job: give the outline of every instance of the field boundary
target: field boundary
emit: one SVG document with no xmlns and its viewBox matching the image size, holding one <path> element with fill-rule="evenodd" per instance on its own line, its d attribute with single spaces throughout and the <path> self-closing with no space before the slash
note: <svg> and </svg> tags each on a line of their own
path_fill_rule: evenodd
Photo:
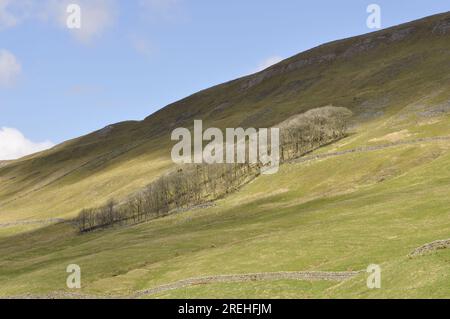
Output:
<svg viewBox="0 0 450 319">
<path fill-rule="evenodd" d="M 137 292 L 132 298 L 137 298 L 148 295 L 151 295 L 167 291 L 179 289 L 197 285 L 203 285 L 215 283 L 236 283 L 260 281 L 289 280 L 320 281 L 343 281 L 351 278 L 362 272 L 360 271 L 334 272 L 314 271 L 302 271 L 298 272 L 275 272 L 253 273 L 245 274 L 221 275 L 192 278 L 178 281 L 148 289 Z"/>
<path fill-rule="evenodd" d="M 434 241 L 430 243 L 425 244 L 417 248 L 411 253 L 407 256 L 412 257 L 421 256 L 430 252 L 442 249 L 450 248 L 450 239 L 445 239 L 447 240 L 440 240 Z"/>
<path fill-rule="evenodd" d="M 291 280 L 308 281 L 330 281 L 341 282 L 354 277 L 364 271 L 348 271 L 338 272 L 316 271 L 293 271 L 291 272 L 273 272 L 251 273 L 240 274 L 216 275 L 190 278 L 142 290 L 137 291 L 129 295 L 122 296 L 106 295 L 99 295 L 62 291 L 58 291 L 40 295 L 28 294 L 11 297 L 0 297 L 0 299 L 135 299 L 163 292 L 190 287 L 191 286 L 212 284 L 215 283 L 240 283 L 262 281 Z"/>
<path fill-rule="evenodd" d="M 411 145 L 430 142 L 443 141 L 450 141 L 450 136 L 437 136 L 435 137 L 421 138 L 413 140 L 401 141 L 385 144 L 369 146 L 363 146 L 347 150 L 342 151 L 319 154 L 315 155 L 311 155 L 305 156 L 287 161 L 284 163 L 290 164 L 307 162 L 322 159 L 350 154 L 355 153 L 362 153 L 381 150 L 398 146 L 405 145 Z"/>
</svg>

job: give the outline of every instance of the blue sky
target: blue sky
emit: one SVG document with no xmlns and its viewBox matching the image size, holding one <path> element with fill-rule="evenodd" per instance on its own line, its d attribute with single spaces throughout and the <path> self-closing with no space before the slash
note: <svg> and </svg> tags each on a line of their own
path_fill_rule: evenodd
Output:
<svg viewBox="0 0 450 319">
<path fill-rule="evenodd" d="M 389 0 L 377 1 L 350 0 L 344 1 L 322 0 L 309 1 L 291 0 L 230 0 L 222 1 L 200 0 L 0 0 L 0 159 L 6 159 L 5 148 L 19 150 L 17 157 L 36 150 L 36 142 L 43 148 L 103 127 L 108 124 L 130 119 L 142 119 L 165 105 L 205 88 L 254 72 L 279 60 L 326 42 L 372 31 L 366 25 L 368 4 L 377 3 L 381 8 L 382 28 L 450 10 L 450 1 Z M 70 3 L 78 3 L 82 10 L 82 29 L 75 32 L 65 27 L 66 7 Z"/>
</svg>

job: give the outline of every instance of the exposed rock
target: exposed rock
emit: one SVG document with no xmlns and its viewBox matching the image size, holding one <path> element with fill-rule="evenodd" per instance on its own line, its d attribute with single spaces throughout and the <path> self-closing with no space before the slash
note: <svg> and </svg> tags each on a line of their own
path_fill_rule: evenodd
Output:
<svg viewBox="0 0 450 319">
<path fill-rule="evenodd" d="M 405 39 L 415 31 L 415 27 L 409 27 L 403 29 L 397 30 L 390 33 L 383 34 L 363 39 L 356 43 L 352 44 L 346 49 L 342 53 L 338 54 L 335 52 L 330 52 L 320 55 L 291 62 L 287 64 L 274 66 L 249 77 L 247 81 L 242 84 L 241 89 L 246 90 L 264 81 L 264 80 L 280 74 L 300 69 L 310 65 L 318 65 L 331 62 L 340 57 L 345 58 L 350 58 L 356 55 L 373 49 L 385 41 L 394 42 L 401 41 Z"/>
<path fill-rule="evenodd" d="M 415 28 L 413 27 L 409 27 L 404 29 L 403 29 L 396 31 L 395 31 L 390 35 L 389 40 L 389 41 L 394 42 L 403 40 L 407 37 L 414 32 Z"/>
<path fill-rule="evenodd" d="M 407 27 L 407 28 L 396 30 L 389 33 L 379 34 L 375 36 L 363 39 L 347 48 L 340 56 L 344 58 L 350 58 L 360 53 L 366 52 L 370 50 L 375 48 L 384 42 L 388 41 L 389 42 L 394 42 L 401 41 L 405 39 L 412 34 L 413 34 L 416 29 L 413 27 Z"/>
<path fill-rule="evenodd" d="M 372 38 L 368 38 L 360 42 L 352 45 L 346 50 L 344 52 L 341 56 L 344 58 L 350 58 L 360 53 L 365 52 L 369 50 L 374 48 L 377 44 L 377 42 L 373 41 L 372 42 Z"/>
<path fill-rule="evenodd" d="M 320 64 L 333 61 L 338 56 L 334 53 L 329 53 L 327 54 L 321 55 L 316 57 L 312 57 L 307 59 L 304 59 L 297 61 L 289 63 L 285 68 L 285 71 L 291 71 L 299 69 L 305 66 L 311 65 L 314 64 Z"/>
<path fill-rule="evenodd" d="M 297 92 L 305 90 L 309 88 L 322 78 L 318 76 L 316 77 L 315 77 L 299 80 L 294 81 L 290 82 L 285 85 L 284 94 L 291 92 Z"/>
<path fill-rule="evenodd" d="M 445 114 L 450 113 L 450 101 L 447 101 L 447 102 L 430 107 L 423 111 L 416 113 L 420 116 L 425 117 L 432 117 L 441 116 Z"/>
<path fill-rule="evenodd" d="M 450 34 L 450 18 L 448 18 L 438 22 L 435 26 L 432 31 L 433 34 L 442 35 Z"/>
<path fill-rule="evenodd" d="M 266 79 L 270 78 L 274 76 L 282 73 L 282 69 L 280 68 L 273 67 L 268 69 L 267 69 L 258 73 L 254 75 L 250 76 L 250 78 L 242 84 L 241 89 L 242 90 L 246 90 L 260 83 Z"/>
<path fill-rule="evenodd" d="M 213 108 L 212 112 L 211 110 L 211 115 L 216 115 L 221 113 L 230 106 L 231 106 L 231 103 L 229 102 L 224 102 L 220 104 Z"/>
<path fill-rule="evenodd" d="M 298 57 L 300 58 L 289 63 L 281 63 L 271 67 L 256 74 L 250 76 L 241 84 L 241 91 L 244 91 L 257 85 L 269 78 L 288 72 L 301 69 L 307 66 L 314 65 L 318 65 L 331 62 L 339 58 L 351 58 L 358 54 L 369 51 L 384 43 L 391 43 L 405 40 L 414 33 L 418 28 L 411 26 L 393 30 L 377 32 L 372 36 L 362 38 L 361 36 L 358 40 L 343 42 L 348 43 L 346 48 L 336 49 L 336 46 L 330 46 L 330 48 L 335 48 L 330 52 L 324 53 L 321 55 L 305 58 Z M 450 31 L 450 19 L 446 19 L 439 22 L 433 29 L 433 33 L 445 34 Z"/>
<path fill-rule="evenodd" d="M 97 134 L 100 136 L 104 136 L 103 137 L 108 135 L 114 128 L 114 125 L 109 125 L 105 127 L 104 128 L 99 130 L 98 132 L 97 130 Z"/>
<path fill-rule="evenodd" d="M 249 77 L 250 78 L 241 85 L 241 90 L 246 90 L 258 84 L 271 77 L 293 71 L 298 70 L 304 67 L 311 65 L 318 65 L 331 62 L 337 58 L 336 53 L 332 52 L 326 54 L 305 59 L 302 59 L 295 61 L 282 65 L 276 65 L 272 67 Z"/>
</svg>

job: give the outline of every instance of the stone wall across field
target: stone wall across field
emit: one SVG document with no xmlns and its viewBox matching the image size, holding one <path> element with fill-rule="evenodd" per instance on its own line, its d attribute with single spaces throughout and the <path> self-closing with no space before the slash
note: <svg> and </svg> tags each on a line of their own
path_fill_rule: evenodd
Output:
<svg viewBox="0 0 450 319">
<path fill-rule="evenodd" d="M 446 239 L 448 240 L 439 240 L 429 243 L 417 248 L 411 253 L 408 255 L 411 257 L 420 256 L 432 251 L 435 251 L 441 249 L 450 248 L 450 239 Z"/>
<path fill-rule="evenodd" d="M 337 272 L 305 271 L 300 272 L 278 272 L 262 273 L 242 274 L 222 275 L 202 277 L 193 278 L 182 280 L 172 283 L 144 290 L 137 293 L 135 297 L 154 294 L 166 291 L 183 288 L 190 286 L 219 283 L 228 283 L 243 282 L 260 281 L 283 280 L 293 280 L 316 281 L 343 281 L 351 278 L 359 274 L 359 271 Z"/>
</svg>

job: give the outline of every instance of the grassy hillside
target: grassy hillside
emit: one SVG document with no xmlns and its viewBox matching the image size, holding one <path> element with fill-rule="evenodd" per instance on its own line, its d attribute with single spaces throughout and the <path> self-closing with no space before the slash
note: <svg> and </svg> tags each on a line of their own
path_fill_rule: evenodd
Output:
<svg viewBox="0 0 450 319">
<path fill-rule="evenodd" d="M 187 278 L 206 275 L 257 272 L 312 270 L 333 271 L 363 270 L 371 263 L 381 264 L 383 271 L 383 290 L 367 291 L 364 275 L 344 283 L 316 282 L 309 283 L 300 281 L 207 285 L 173 291 L 150 297 L 194 297 L 198 296 L 233 297 L 360 297 L 369 296 L 422 297 L 427 296 L 448 297 L 448 253 L 444 251 L 413 259 L 406 258 L 414 248 L 435 240 L 450 237 L 448 186 L 450 181 L 450 155 L 448 142 L 431 142 L 414 145 L 404 145 L 378 151 L 350 154 L 311 162 L 283 165 L 279 174 L 261 177 L 238 193 L 218 202 L 216 207 L 188 212 L 132 227 L 111 229 L 81 236 L 69 225 L 53 225 L 31 232 L 3 238 L 0 242 L 1 264 L 0 295 L 15 295 L 27 292 L 42 294 L 65 289 L 65 267 L 72 262 L 82 266 L 83 282 L 82 293 L 127 295 L 136 291 Z M 450 122 L 448 115 L 444 120 Z"/>
<path fill-rule="evenodd" d="M 449 250 L 441 250 L 411 259 L 407 255 L 417 247 L 436 240 L 450 238 L 449 199 L 450 183 L 450 138 L 423 139 L 450 136 L 450 12 L 363 36 L 330 43 L 288 59 L 262 72 L 203 91 L 167 107 L 142 121 L 121 123 L 58 146 L 52 150 L 0 166 L 0 224 L 4 221 L 70 216 L 83 207 L 102 203 L 111 196 L 118 198 L 138 189 L 170 167 L 169 132 L 174 127 L 191 125 L 194 118 L 206 119 L 208 124 L 218 126 L 269 126 L 307 109 L 327 105 L 345 106 L 355 113 L 351 133 L 347 138 L 318 150 L 313 155 L 332 153 L 330 157 L 284 164 L 277 174 L 259 177 L 239 191 L 217 202 L 214 207 L 189 211 L 130 227 L 119 227 L 81 235 L 69 224 L 21 225 L 0 228 L 0 297 L 29 293 L 44 295 L 66 291 L 66 265 L 76 263 L 82 267 L 82 294 L 127 296 L 138 291 L 193 277 L 212 275 L 289 271 L 346 271 L 365 270 L 370 263 L 380 264 L 382 271 L 382 289 L 367 290 L 365 272 L 345 282 L 283 280 L 262 282 L 220 283 L 183 288 L 142 297 L 147 298 L 188 297 L 290 297 L 294 298 L 329 297 L 450 297 Z"/>
<path fill-rule="evenodd" d="M 262 72 L 220 85 L 198 93 L 166 107 L 142 121 L 118 123 L 83 137 L 62 144 L 51 150 L 16 161 L 0 168 L 0 222 L 20 219 L 71 216 L 83 207 L 101 204 L 111 197 L 122 198 L 142 187 L 170 166 L 170 133 L 173 128 L 181 126 L 192 126 L 194 119 L 201 118 L 210 126 L 225 127 L 249 126 L 265 127 L 278 123 L 292 115 L 313 108 L 327 105 L 344 106 L 356 113 L 355 123 L 386 117 L 412 104 L 435 105 L 448 101 L 448 92 L 450 68 L 448 61 L 448 26 L 449 12 L 389 29 L 327 44 L 292 57 Z"/>
</svg>

